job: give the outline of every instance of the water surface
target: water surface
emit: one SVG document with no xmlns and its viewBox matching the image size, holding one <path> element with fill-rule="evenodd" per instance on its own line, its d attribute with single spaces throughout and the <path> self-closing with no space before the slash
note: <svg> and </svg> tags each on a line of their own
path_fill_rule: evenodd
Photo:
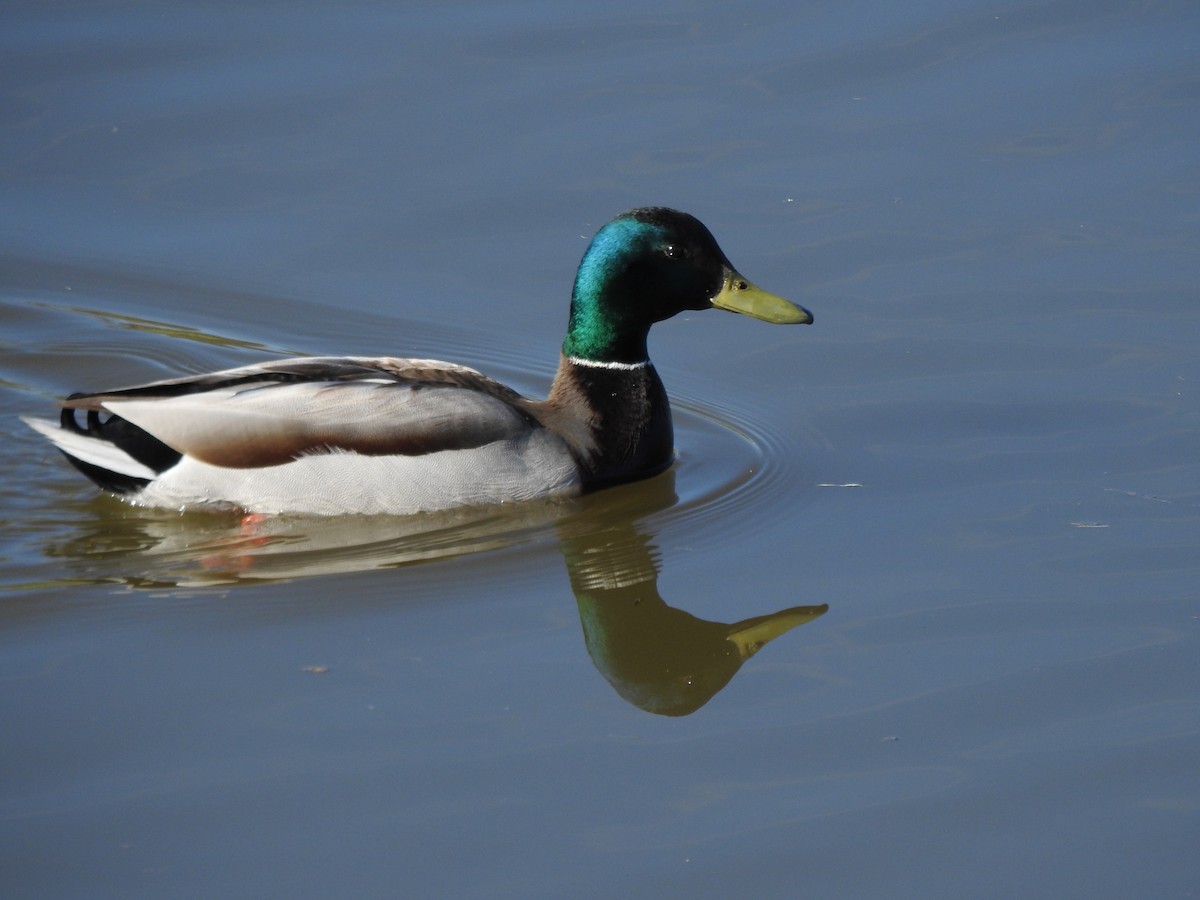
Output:
<svg viewBox="0 0 1200 900">
<path fill-rule="evenodd" d="M 406 4 L 13 7 L 0 15 L 0 426 L 10 458 L 0 479 L 0 719 L 0 887 L 11 897 L 307 896 L 1189 896 L 1199 883 L 1200 475 L 1197 148 L 1200 126 L 1199 14 L 1191 3 L 780 4 L 725 6 Z M 539 395 L 552 377 L 574 268 L 593 230 L 622 209 L 654 202 L 698 214 L 749 278 L 814 310 L 815 326 L 789 330 L 712 311 L 656 325 L 650 348 L 676 408 L 678 463 L 665 477 L 576 500 L 444 518 L 242 521 L 236 517 L 137 510 L 95 493 L 17 415 L 50 415 L 59 395 L 297 353 L 435 356 L 463 362 Z"/>
</svg>

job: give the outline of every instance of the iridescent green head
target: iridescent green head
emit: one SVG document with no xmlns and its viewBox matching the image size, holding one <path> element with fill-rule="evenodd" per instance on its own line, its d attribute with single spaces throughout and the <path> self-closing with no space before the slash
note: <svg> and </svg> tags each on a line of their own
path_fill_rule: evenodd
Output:
<svg viewBox="0 0 1200 900">
<path fill-rule="evenodd" d="M 810 312 L 755 286 L 735 270 L 706 227 L 693 216 L 668 208 L 638 208 L 622 214 L 603 227 L 592 240 L 579 267 L 572 298 L 568 331 L 562 350 L 568 357 L 602 363 L 641 363 L 647 360 L 646 338 L 651 325 L 685 310 L 702 310 L 717 307 L 777 323 L 805 324 L 813 322 Z"/>
</svg>

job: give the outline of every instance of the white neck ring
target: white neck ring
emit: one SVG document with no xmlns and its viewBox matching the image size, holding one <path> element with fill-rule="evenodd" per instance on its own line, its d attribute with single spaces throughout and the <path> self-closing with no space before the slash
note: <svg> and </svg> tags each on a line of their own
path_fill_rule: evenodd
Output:
<svg viewBox="0 0 1200 900">
<path fill-rule="evenodd" d="M 609 362 L 590 360 L 572 356 L 568 356 L 568 361 L 575 365 L 586 367 L 614 370 L 633 371 L 646 368 L 650 365 L 649 360 L 634 363 L 614 362 Z"/>
</svg>

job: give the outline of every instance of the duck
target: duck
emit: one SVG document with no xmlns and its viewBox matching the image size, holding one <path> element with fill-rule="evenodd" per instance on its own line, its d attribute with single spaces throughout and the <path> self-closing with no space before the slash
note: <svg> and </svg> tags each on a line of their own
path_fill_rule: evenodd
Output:
<svg viewBox="0 0 1200 900">
<path fill-rule="evenodd" d="M 470 367 L 431 359 L 315 356 L 282 359 L 111 390 L 74 393 L 62 401 L 59 420 L 23 417 L 25 422 L 55 445 L 72 465 L 102 489 L 134 505 L 178 510 L 223 509 L 263 515 L 411 514 L 582 494 L 654 476 L 672 466 L 675 455 L 671 410 L 665 388 L 647 353 L 650 326 L 683 312 L 718 308 L 776 324 L 810 324 L 811 312 L 757 286 L 737 272 L 705 225 L 687 213 L 664 207 L 640 207 L 618 215 L 595 234 L 578 266 L 557 370 L 546 400 L 532 399 Z"/>
</svg>

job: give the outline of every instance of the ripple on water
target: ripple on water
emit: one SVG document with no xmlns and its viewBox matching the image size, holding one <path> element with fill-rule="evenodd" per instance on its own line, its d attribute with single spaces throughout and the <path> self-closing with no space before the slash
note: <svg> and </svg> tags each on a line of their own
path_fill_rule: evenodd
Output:
<svg viewBox="0 0 1200 900">
<path fill-rule="evenodd" d="M 743 535 L 771 525 L 781 504 L 791 507 L 807 501 L 810 493 L 804 460 L 810 459 L 816 445 L 799 446 L 770 420 L 771 409 L 740 406 L 738 410 L 714 400 L 702 405 L 686 399 L 675 400 L 680 500 L 670 519 L 697 533 L 698 538 L 726 534 L 731 526 L 738 527 Z"/>
</svg>

